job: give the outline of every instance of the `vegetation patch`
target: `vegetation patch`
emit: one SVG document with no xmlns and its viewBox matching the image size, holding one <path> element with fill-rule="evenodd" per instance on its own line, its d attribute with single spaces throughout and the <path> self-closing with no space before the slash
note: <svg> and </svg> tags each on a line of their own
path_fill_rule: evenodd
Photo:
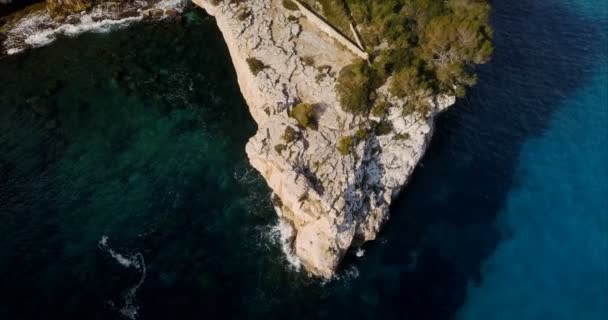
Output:
<svg viewBox="0 0 608 320">
<path fill-rule="evenodd" d="M 315 62 L 313 57 L 311 56 L 305 56 L 301 58 L 303 64 L 307 66 L 314 66 Z"/>
<path fill-rule="evenodd" d="M 356 139 L 357 143 L 361 142 L 366 140 L 368 135 L 368 131 L 364 128 L 359 128 L 356 132 L 354 136 Z"/>
<path fill-rule="evenodd" d="M 340 138 L 337 144 L 337 149 L 340 154 L 344 156 L 350 154 L 354 146 L 354 140 L 352 136 L 345 136 Z"/>
<path fill-rule="evenodd" d="M 378 136 L 386 135 L 392 132 L 393 129 L 392 125 L 389 121 L 383 120 L 385 121 L 376 122 L 372 122 L 373 124 L 374 129 L 374 133 Z"/>
<path fill-rule="evenodd" d="M 304 0 L 304 3 L 308 5 L 308 7 L 315 11 L 326 20 L 343 35 L 352 40 L 352 33 L 350 29 L 350 18 L 344 0 Z"/>
<path fill-rule="evenodd" d="M 385 101 L 381 101 L 374 106 L 371 111 L 373 116 L 378 117 L 380 118 L 384 116 L 387 111 L 389 106 L 387 102 Z"/>
<path fill-rule="evenodd" d="M 407 133 L 400 133 L 396 134 L 393 138 L 395 140 L 408 140 L 410 137 L 409 133 L 405 132 Z"/>
<path fill-rule="evenodd" d="M 287 126 L 282 136 L 282 138 L 286 143 L 290 143 L 294 142 L 299 139 L 300 135 L 298 131 L 297 131 L 293 128 L 291 126 Z"/>
<path fill-rule="evenodd" d="M 283 151 L 287 149 L 287 146 L 284 144 L 276 144 L 274 148 L 277 153 L 282 154 Z"/>
<path fill-rule="evenodd" d="M 246 59 L 246 61 L 252 73 L 256 76 L 257 76 L 259 72 L 267 68 L 268 66 L 266 65 L 260 60 L 256 58 L 251 57 Z"/>
<path fill-rule="evenodd" d="M 295 119 L 301 127 L 306 128 L 317 130 L 317 121 L 315 117 L 314 106 L 310 104 L 306 103 L 300 103 L 295 106 L 292 109 L 289 113 L 289 116 Z"/>
<path fill-rule="evenodd" d="M 343 110 L 354 114 L 366 114 L 369 110 L 370 95 L 372 91 L 371 82 L 371 70 L 365 60 L 356 60 L 358 61 L 343 68 L 340 72 L 336 86 L 336 89 L 340 100 L 341 106 Z"/>
<path fill-rule="evenodd" d="M 361 83 L 367 81 L 368 92 L 361 91 L 365 96 L 391 78 L 390 90 L 393 95 L 400 97 L 415 97 L 419 101 L 436 94 L 444 93 L 461 97 L 466 93 L 466 88 L 476 84 L 475 65 L 487 62 L 492 54 L 492 31 L 488 23 L 490 7 L 487 0 L 387 0 L 379 1 L 357 0 L 324 0 L 336 4 L 343 3 L 357 24 L 364 42 L 369 48 L 382 48 L 370 52 L 371 69 L 366 72 L 352 72 L 362 70 L 361 62 L 357 61 L 340 76 L 341 84 L 348 84 L 341 89 L 361 88 L 366 85 Z M 342 108 L 353 113 L 364 113 L 366 100 L 361 97 L 351 97 L 349 91 L 341 90 L 342 102 L 351 104 Z"/>
<path fill-rule="evenodd" d="M 299 8 L 296 3 L 295 3 L 291 0 L 282 0 L 282 5 L 287 9 L 293 11 L 298 11 L 299 9 Z"/>
</svg>

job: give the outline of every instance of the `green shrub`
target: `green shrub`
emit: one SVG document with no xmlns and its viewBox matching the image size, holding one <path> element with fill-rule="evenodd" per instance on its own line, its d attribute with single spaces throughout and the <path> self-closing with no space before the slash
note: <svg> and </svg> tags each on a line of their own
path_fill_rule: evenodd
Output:
<svg viewBox="0 0 608 320">
<path fill-rule="evenodd" d="M 373 116 L 378 117 L 383 117 L 386 112 L 388 108 L 388 103 L 384 101 L 378 103 L 373 107 L 371 112 Z"/>
<path fill-rule="evenodd" d="M 418 97 L 431 95 L 433 93 L 432 86 L 433 88 L 432 80 L 429 80 L 427 76 L 428 73 L 424 70 L 425 66 L 422 62 L 416 62 L 412 65 L 410 65 L 402 69 L 395 74 L 390 85 L 390 93 L 398 97 L 402 98 L 407 96 L 410 97 L 414 96 Z"/>
<path fill-rule="evenodd" d="M 293 118 L 297 121 L 300 126 L 304 128 L 317 129 L 317 122 L 315 117 L 314 106 L 310 104 L 306 103 L 300 103 L 295 106 L 292 109 L 289 113 L 289 116 Z"/>
<path fill-rule="evenodd" d="M 321 15 L 334 27 L 338 29 L 341 33 L 352 39 L 350 28 L 350 21 L 348 13 L 346 10 L 343 0 L 305 0 L 309 7 L 313 8 L 317 7 L 322 10 L 317 12 Z"/>
<path fill-rule="evenodd" d="M 396 134 L 393 138 L 395 140 L 408 140 L 410 137 L 409 133 L 405 132 L 407 133 L 400 133 Z"/>
<path fill-rule="evenodd" d="M 287 143 L 291 143 L 299 139 L 299 132 L 290 126 L 287 126 L 282 136 L 282 139 Z"/>
<path fill-rule="evenodd" d="M 475 85 L 476 81 L 474 65 L 487 62 L 493 53 L 492 38 L 492 31 L 489 25 L 490 6 L 487 0 L 386 0 L 380 1 L 358 0 L 344 0 L 350 10 L 352 17 L 357 23 L 364 41 L 368 47 L 376 47 L 384 43 L 389 46 L 372 54 L 373 82 L 384 82 L 393 75 L 395 80 L 391 85 L 392 93 L 401 97 L 415 95 L 428 94 L 428 90 L 432 90 L 431 94 L 441 92 L 462 96 L 466 93 L 466 88 Z M 327 0 L 323 2 L 341 2 L 336 0 Z M 372 85 L 378 87 L 378 83 Z"/>
<path fill-rule="evenodd" d="M 341 106 L 343 110 L 354 114 L 366 114 L 369 110 L 369 98 L 372 90 L 370 80 L 371 80 L 370 69 L 365 60 L 359 60 L 354 63 L 343 68 L 340 72 L 336 86 L 337 91 L 340 99 Z"/>
<path fill-rule="evenodd" d="M 285 8 L 292 11 L 296 11 L 300 9 L 299 8 L 296 3 L 295 3 L 291 0 L 282 0 L 282 3 Z"/>
<path fill-rule="evenodd" d="M 359 128 L 356 132 L 354 136 L 356 138 L 356 142 L 358 143 L 366 140 L 368 133 L 368 131 L 364 128 Z"/>
<path fill-rule="evenodd" d="M 420 101 L 416 106 L 416 111 L 422 115 L 422 116 L 427 117 L 429 116 L 432 110 L 432 108 L 431 104 L 426 101 Z"/>
<path fill-rule="evenodd" d="M 403 115 L 405 116 L 409 115 L 416 110 L 416 103 L 410 100 L 409 100 L 404 104 L 403 109 Z"/>
<path fill-rule="evenodd" d="M 376 123 L 374 127 L 374 131 L 377 136 L 380 136 L 388 134 L 392 132 L 393 128 L 392 129 L 392 124 L 388 121 L 381 121 L 377 123 Z"/>
<path fill-rule="evenodd" d="M 251 57 L 246 60 L 252 73 L 256 76 L 258 75 L 258 73 L 268 67 L 268 66 L 263 63 L 263 62 L 256 58 Z"/>
<path fill-rule="evenodd" d="M 344 156 L 350 154 L 354 145 L 354 140 L 352 136 L 345 136 L 340 138 L 337 144 L 337 149 L 340 154 Z"/>
</svg>

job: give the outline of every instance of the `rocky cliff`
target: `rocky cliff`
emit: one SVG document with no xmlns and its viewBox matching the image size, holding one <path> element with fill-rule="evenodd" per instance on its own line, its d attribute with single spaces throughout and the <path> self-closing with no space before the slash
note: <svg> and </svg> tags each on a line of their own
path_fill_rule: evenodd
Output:
<svg viewBox="0 0 608 320">
<path fill-rule="evenodd" d="M 313 274 L 328 278 L 334 275 L 341 260 L 351 246 L 356 246 L 375 237 L 388 218 L 390 204 L 405 185 L 428 145 L 432 132 L 434 115 L 454 103 L 453 97 L 439 96 L 432 99 L 430 113 L 423 115 L 416 112 L 404 116 L 402 107 L 407 99 L 398 99 L 390 95 L 386 87 L 382 87 L 374 93 L 374 98 L 388 102 L 388 110 L 382 118 L 355 116 L 342 110 L 335 88 L 336 76 L 342 68 L 357 58 L 354 53 L 305 17 L 300 10 L 286 9 L 281 0 L 192 0 L 215 18 L 229 49 L 242 93 L 258 126 L 257 134 L 249 140 L 246 148 L 251 164 L 261 173 L 274 193 L 273 198 L 276 210 L 283 224 L 289 227 L 285 231 L 289 239 L 287 253 L 295 256 L 306 269 Z M 290 116 L 292 109 L 301 101 L 314 106 L 315 127 L 306 129 Z M 352 149 L 347 155 L 339 152 L 337 147 L 340 137 L 357 136 L 360 142 L 351 145 Z M 388 124 L 388 130 L 373 130 L 370 124 L 381 122 Z M 252 61 L 258 65 L 253 68 L 249 65 Z"/>
</svg>

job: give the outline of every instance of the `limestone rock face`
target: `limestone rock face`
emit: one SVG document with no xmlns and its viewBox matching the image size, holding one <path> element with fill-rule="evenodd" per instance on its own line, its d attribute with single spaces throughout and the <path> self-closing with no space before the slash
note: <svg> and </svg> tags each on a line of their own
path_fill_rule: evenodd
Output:
<svg viewBox="0 0 608 320">
<path fill-rule="evenodd" d="M 390 96 L 385 86 L 375 93 L 395 106 L 388 110 L 387 120 L 392 124 L 392 132 L 382 135 L 371 133 L 348 155 L 341 155 L 336 147 L 340 137 L 354 134 L 365 120 L 342 111 L 335 88 L 336 76 L 343 67 L 353 62 L 356 56 L 308 21 L 301 12 L 286 10 L 279 0 L 224 1 L 217 0 L 192 0 L 215 18 L 229 49 L 242 93 L 259 130 L 247 143 L 246 150 L 252 166 L 260 172 L 274 193 L 276 210 L 280 218 L 291 227 L 290 253 L 296 256 L 308 272 L 328 279 L 334 275 L 341 260 L 349 248 L 374 239 L 388 217 L 390 204 L 404 186 L 425 150 L 432 133 L 434 115 L 454 103 L 454 97 L 434 97 L 431 113 L 425 117 L 415 113 L 403 117 L 401 106 L 406 102 Z M 318 129 L 301 129 L 295 120 L 289 116 L 289 110 L 299 102 L 314 104 Z M 254 75 L 246 62 L 251 57 L 262 62 L 266 67 Z M 300 133 L 296 141 L 286 141 L 283 136 L 287 126 Z"/>
</svg>

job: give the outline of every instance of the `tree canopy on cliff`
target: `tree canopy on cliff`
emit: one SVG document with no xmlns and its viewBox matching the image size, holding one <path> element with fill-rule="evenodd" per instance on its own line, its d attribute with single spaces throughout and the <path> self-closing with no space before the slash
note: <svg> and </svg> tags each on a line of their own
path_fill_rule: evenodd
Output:
<svg viewBox="0 0 608 320">
<path fill-rule="evenodd" d="M 490 7 L 487 0 L 387 0 L 380 1 L 366 0 L 325 0 L 343 4 L 358 26 L 365 45 L 369 51 L 373 74 L 369 78 L 369 86 L 373 88 L 382 84 L 391 77 L 391 92 L 399 97 L 410 96 L 420 97 L 440 93 L 448 93 L 463 97 L 466 87 L 476 84 L 474 66 L 488 61 L 492 53 L 492 32 L 488 22 Z M 338 82 L 347 83 L 352 82 L 348 77 L 353 73 L 342 73 Z M 353 92 L 338 89 L 344 103 Z"/>
</svg>

